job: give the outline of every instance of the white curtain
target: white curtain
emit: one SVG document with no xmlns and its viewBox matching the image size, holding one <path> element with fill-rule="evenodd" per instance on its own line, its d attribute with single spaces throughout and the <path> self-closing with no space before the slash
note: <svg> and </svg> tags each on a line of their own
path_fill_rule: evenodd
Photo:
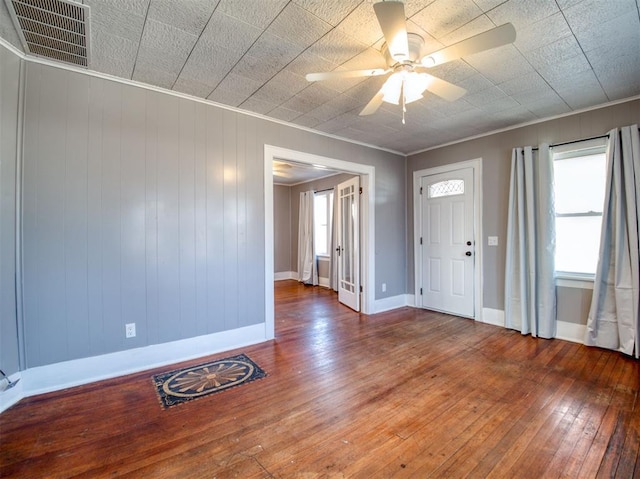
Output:
<svg viewBox="0 0 640 479">
<path fill-rule="evenodd" d="M 338 230 L 337 226 L 338 210 L 338 188 L 334 186 L 333 196 L 331 230 L 331 242 L 329 250 L 330 256 L 330 270 L 329 274 L 330 278 L 330 286 L 334 291 L 338 291 L 338 255 L 335 253 L 338 246 Z"/>
<path fill-rule="evenodd" d="M 607 170 L 605 200 L 603 211 L 601 241 L 591 306 L 587 322 L 585 344 L 617 350 L 639 358 L 639 310 L 640 306 L 639 293 L 640 282 L 639 245 L 638 229 L 640 224 L 640 139 L 637 124 L 610 131 L 607 149 Z"/>
<path fill-rule="evenodd" d="M 298 251 L 298 275 L 299 281 L 306 284 L 317 285 L 318 279 L 317 264 L 314 245 L 314 217 L 313 213 L 314 195 L 314 191 L 300 192 L 299 218 Z"/>
<path fill-rule="evenodd" d="M 508 328 L 519 330 L 524 334 L 546 338 L 553 338 L 556 333 L 556 298 L 554 274 L 555 244 L 555 215 L 553 203 L 553 167 L 548 145 L 542 144 L 536 153 L 531 147 L 513 149 L 508 217 L 506 270 L 505 285 L 505 323 Z"/>
</svg>

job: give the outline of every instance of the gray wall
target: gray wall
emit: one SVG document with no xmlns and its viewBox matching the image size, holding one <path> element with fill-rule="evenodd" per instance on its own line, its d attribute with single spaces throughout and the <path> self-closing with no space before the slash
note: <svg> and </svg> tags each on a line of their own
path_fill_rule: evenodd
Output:
<svg viewBox="0 0 640 479">
<path fill-rule="evenodd" d="M 405 164 L 402 156 L 344 142 L 186 99 L 29 62 L 27 69 L 25 120 L 24 235 L 24 282 L 27 367 L 31 367 L 191 337 L 264 322 L 264 207 L 263 148 L 267 144 L 353 162 L 372 165 L 376 168 L 376 248 L 386 254 L 376 256 L 377 281 L 395 285 L 386 294 L 405 293 L 406 243 L 404 214 Z M 123 326 L 131 321 L 137 323 L 137 337 L 126 341 Z"/>
<path fill-rule="evenodd" d="M 16 208 L 16 175 L 19 84 L 21 60 L 4 48 L 0 48 L 0 319 L 0 367 L 7 375 L 19 371 L 18 335 L 17 330 L 15 267 L 16 253 L 15 230 Z"/>
<path fill-rule="evenodd" d="M 294 271 L 296 268 L 292 268 L 290 252 L 292 247 L 291 236 L 291 212 L 290 187 L 283 185 L 274 185 L 274 273 Z"/>
<path fill-rule="evenodd" d="M 557 295 L 557 318 L 563 321 L 576 324 L 586 324 L 591 302 L 593 290 L 589 289 L 576 288 L 572 287 L 560 287 L 556 287 Z"/>
<path fill-rule="evenodd" d="M 601 135 L 613 128 L 640 122 L 640 101 L 636 100 L 620 104 L 520 128 L 413 155 L 407 158 L 407 193 L 406 197 L 408 221 L 407 246 L 408 250 L 407 281 L 409 293 L 413 291 L 414 264 L 413 253 L 413 201 L 412 180 L 414 171 L 446 164 L 478 158 L 482 158 L 483 190 L 483 219 L 484 267 L 483 275 L 484 307 L 504 310 L 504 281 L 506 228 L 511 154 L 512 148 L 520 146 L 537 145 L 544 142 L 557 143 Z M 499 236 L 499 247 L 486 246 L 487 236 Z"/>
</svg>

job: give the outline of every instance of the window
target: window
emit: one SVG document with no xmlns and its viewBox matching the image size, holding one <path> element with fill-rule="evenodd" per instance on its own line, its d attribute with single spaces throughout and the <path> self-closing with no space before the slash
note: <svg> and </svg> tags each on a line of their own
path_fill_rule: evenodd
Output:
<svg viewBox="0 0 640 479">
<path fill-rule="evenodd" d="M 428 193 L 428 198 L 435 198 L 444 196 L 448 196 L 464 194 L 464 180 L 460 179 L 454 179 L 450 180 L 447 180 L 436 183 L 429 186 Z"/>
<path fill-rule="evenodd" d="M 593 275 L 596 270 L 599 250 L 606 175 L 606 158 L 605 153 L 606 145 L 604 140 L 593 140 L 552 148 L 554 169 L 554 186 L 556 217 L 556 245 L 555 268 L 557 272 Z"/>
<path fill-rule="evenodd" d="M 333 190 L 326 191 L 315 193 L 314 198 L 314 239 L 316 255 L 321 256 L 330 256 L 329 251 L 331 243 L 331 230 L 333 210 Z"/>
</svg>

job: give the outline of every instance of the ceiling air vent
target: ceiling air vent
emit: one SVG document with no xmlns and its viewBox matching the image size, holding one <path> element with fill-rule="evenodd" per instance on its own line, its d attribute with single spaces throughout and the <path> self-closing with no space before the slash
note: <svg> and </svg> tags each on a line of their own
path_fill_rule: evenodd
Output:
<svg viewBox="0 0 640 479">
<path fill-rule="evenodd" d="M 85 67 L 89 66 L 89 40 L 90 36 L 89 23 L 89 7 L 71 1 L 61 0 L 5 0 L 21 40 L 26 53 Z"/>
</svg>

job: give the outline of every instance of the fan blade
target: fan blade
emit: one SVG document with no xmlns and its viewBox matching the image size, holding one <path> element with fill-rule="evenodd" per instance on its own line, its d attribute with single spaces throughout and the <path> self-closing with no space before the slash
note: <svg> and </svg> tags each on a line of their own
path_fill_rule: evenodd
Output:
<svg viewBox="0 0 640 479">
<path fill-rule="evenodd" d="M 414 71 L 425 74 L 429 77 L 429 83 L 426 89 L 446 100 L 451 101 L 455 101 L 462 97 L 467 91 L 463 88 L 429 74 L 425 73 L 427 69 L 423 67 L 416 67 Z"/>
<path fill-rule="evenodd" d="M 425 56 L 422 60 L 422 64 L 426 67 L 432 67 L 464 57 L 472 54 L 502 46 L 514 42 L 516 38 L 516 31 L 512 24 L 508 23 L 468 38 L 438 51 Z"/>
<path fill-rule="evenodd" d="M 359 114 L 359 116 L 363 116 L 370 115 L 376 112 L 383 102 L 383 94 L 381 89 L 376 94 Z"/>
<path fill-rule="evenodd" d="M 377 69 L 358 70 L 348 71 L 338 71 L 315 73 L 310 73 L 306 75 L 307 81 L 312 82 L 326 80 L 350 78 L 365 77 L 378 76 L 387 73 L 389 70 L 379 68 Z"/>
<path fill-rule="evenodd" d="M 398 61 L 407 60 L 409 56 L 408 39 L 406 26 L 404 6 L 402 2 L 396 1 L 386 1 L 373 4 L 373 7 L 385 39 L 391 57 Z"/>
</svg>

